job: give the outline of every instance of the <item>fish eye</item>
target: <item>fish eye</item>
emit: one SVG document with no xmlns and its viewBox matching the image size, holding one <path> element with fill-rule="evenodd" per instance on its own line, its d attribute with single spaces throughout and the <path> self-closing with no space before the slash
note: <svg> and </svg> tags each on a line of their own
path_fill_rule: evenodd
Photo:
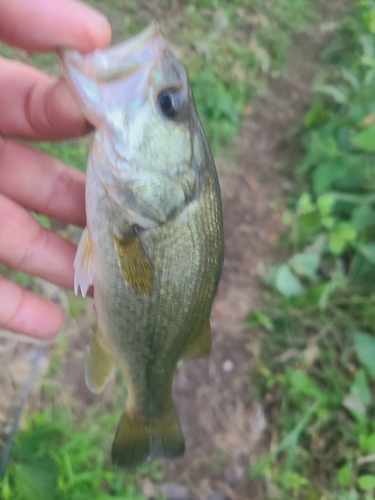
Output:
<svg viewBox="0 0 375 500">
<path fill-rule="evenodd" d="M 180 110 L 182 106 L 181 105 L 181 99 L 179 90 L 169 89 L 165 89 L 160 92 L 158 96 L 158 100 L 160 108 L 162 112 L 166 117 L 171 118 L 175 117 Z"/>
</svg>

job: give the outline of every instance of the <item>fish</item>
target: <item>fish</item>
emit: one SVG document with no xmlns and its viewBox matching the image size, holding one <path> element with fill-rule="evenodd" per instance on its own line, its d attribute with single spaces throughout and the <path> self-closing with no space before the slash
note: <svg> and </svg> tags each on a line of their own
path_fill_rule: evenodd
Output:
<svg viewBox="0 0 375 500">
<path fill-rule="evenodd" d="M 84 116 L 96 129 L 88 160 L 86 178 L 86 203 L 87 223 L 79 243 L 74 263 L 75 291 L 86 295 L 92 284 L 96 321 L 86 363 L 86 382 L 92 393 L 101 393 L 116 366 L 123 372 L 127 388 L 127 400 L 112 444 L 112 463 L 120 467 L 133 467 L 146 460 L 177 457 L 184 454 L 185 444 L 180 422 L 172 397 L 172 383 L 178 360 L 208 356 L 211 348 L 210 313 L 221 275 L 224 251 L 222 207 L 219 182 L 213 158 L 196 109 L 186 70 L 169 48 L 157 24 L 153 23 L 137 35 L 108 49 L 84 55 L 69 49 L 60 50 L 59 54 L 64 76 L 79 102 Z"/>
</svg>

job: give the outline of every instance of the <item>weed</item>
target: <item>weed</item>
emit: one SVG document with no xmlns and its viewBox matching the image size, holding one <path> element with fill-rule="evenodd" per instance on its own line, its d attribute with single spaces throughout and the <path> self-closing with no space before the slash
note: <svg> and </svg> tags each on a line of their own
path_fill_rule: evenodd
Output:
<svg viewBox="0 0 375 500">
<path fill-rule="evenodd" d="M 264 310 L 251 312 L 248 323 L 262 325 L 267 331 L 259 373 L 260 392 L 267 402 L 268 414 L 280 437 L 275 451 L 258 463 L 251 473 L 265 477 L 271 487 L 270 498 L 372 500 L 375 492 L 375 319 L 374 314 L 375 240 L 375 155 L 375 102 L 373 89 L 375 82 L 375 28 L 375 1 L 361 0 L 350 17 L 338 23 L 336 38 L 323 54 L 326 70 L 315 81 L 316 98 L 305 116 L 302 140 L 306 153 L 296 171 L 296 179 L 299 190 L 289 199 L 289 208 L 284 218 L 288 228 L 289 243 L 294 252 L 286 262 L 273 266 L 266 280 L 275 291 Z"/>
<path fill-rule="evenodd" d="M 104 415 L 92 414 L 87 416 L 84 426 L 74 425 L 72 413 L 64 407 L 54 407 L 47 411 L 40 413 L 28 420 L 26 427 L 16 438 L 12 452 L 12 461 L 0 486 L 0 495 L 3 500 L 34 500 L 38 498 L 42 500 L 63 500 L 67 499 L 82 500 L 89 498 L 127 500 L 141 500 L 145 497 L 138 493 L 140 480 L 145 474 L 153 479 L 161 478 L 157 465 L 147 465 L 130 472 L 116 470 L 108 463 L 109 447 L 108 439 L 116 426 L 119 415 L 115 414 Z M 87 425 L 89 419 L 91 424 Z"/>
<path fill-rule="evenodd" d="M 266 4 L 260 1 L 239 0 L 235 2 L 227 2 L 216 0 L 204 2 L 190 2 L 185 11 L 187 22 L 187 29 L 181 31 L 177 39 L 181 45 L 193 48 L 185 58 L 198 110 L 211 145 L 214 152 L 220 151 L 220 146 L 229 145 L 237 135 L 241 124 L 245 105 L 250 103 L 254 96 L 266 92 L 266 77 L 279 75 L 285 61 L 285 52 L 289 42 L 291 32 L 303 29 L 311 13 L 310 0 L 301 0 L 294 2 L 287 0 L 275 0 Z"/>
</svg>

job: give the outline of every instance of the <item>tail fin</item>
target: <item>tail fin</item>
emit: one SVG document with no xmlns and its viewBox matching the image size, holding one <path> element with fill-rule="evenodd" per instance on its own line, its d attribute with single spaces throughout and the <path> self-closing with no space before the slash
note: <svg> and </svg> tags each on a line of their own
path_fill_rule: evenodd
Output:
<svg viewBox="0 0 375 500">
<path fill-rule="evenodd" d="M 119 467 L 132 467 L 141 463 L 147 459 L 176 457 L 184 454 L 185 448 L 184 440 L 177 413 L 173 405 L 171 409 L 159 418 L 150 420 L 140 416 L 135 417 L 129 414 L 125 411 L 120 420 L 116 433 L 112 447 L 112 462 Z"/>
</svg>

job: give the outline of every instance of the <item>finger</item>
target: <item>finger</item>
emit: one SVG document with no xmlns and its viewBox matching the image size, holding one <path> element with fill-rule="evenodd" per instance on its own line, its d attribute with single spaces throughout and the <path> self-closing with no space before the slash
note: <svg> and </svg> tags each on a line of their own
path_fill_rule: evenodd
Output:
<svg viewBox="0 0 375 500">
<path fill-rule="evenodd" d="M 43 153 L 35 150 L 25 145 L 7 140 L 0 141 L 0 193 L 26 208 L 59 220 L 83 227 L 85 223 L 85 175 L 73 168 L 66 167 L 62 162 Z"/>
<path fill-rule="evenodd" d="M 0 135 L 38 140 L 53 140 L 79 136 L 93 129 L 88 124 L 83 116 L 76 98 L 72 94 L 65 81 L 50 77 L 35 69 L 21 63 L 0 58 Z"/>
<path fill-rule="evenodd" d="M 71 242 L 45 229 L 25 209 L 0 194 L 0 260 L 12 267 L 29 274 L 35 275 L 67 288 L 73 288 L 73 263 L 76 250 L 76 246 Z"/>
<path fill-rule="evenodd" d="M 104 48 L 109 44 L 111 36 L 110 26 L 106 18 L 96 10 L 82 3 L 71 0 L 40 0 L 36 1 L 24 0 L 0 0 L 0 39 L 9 44 L 30 51 L 43 51 L 52 50 L 59 47 L 65 47 L 74 48 L 85 54 L 99 48 Z"/>
<path fill-rule="evenodd" d="M 34 294 L 5 279 L 0 276 L 0 327 L 19 333 L 41 338 L 45 338 L 50 337 L 58 333 L 62 328 L 64 319 L 62 311 L 54 304 L 45 298 Z"/>
</svg>

